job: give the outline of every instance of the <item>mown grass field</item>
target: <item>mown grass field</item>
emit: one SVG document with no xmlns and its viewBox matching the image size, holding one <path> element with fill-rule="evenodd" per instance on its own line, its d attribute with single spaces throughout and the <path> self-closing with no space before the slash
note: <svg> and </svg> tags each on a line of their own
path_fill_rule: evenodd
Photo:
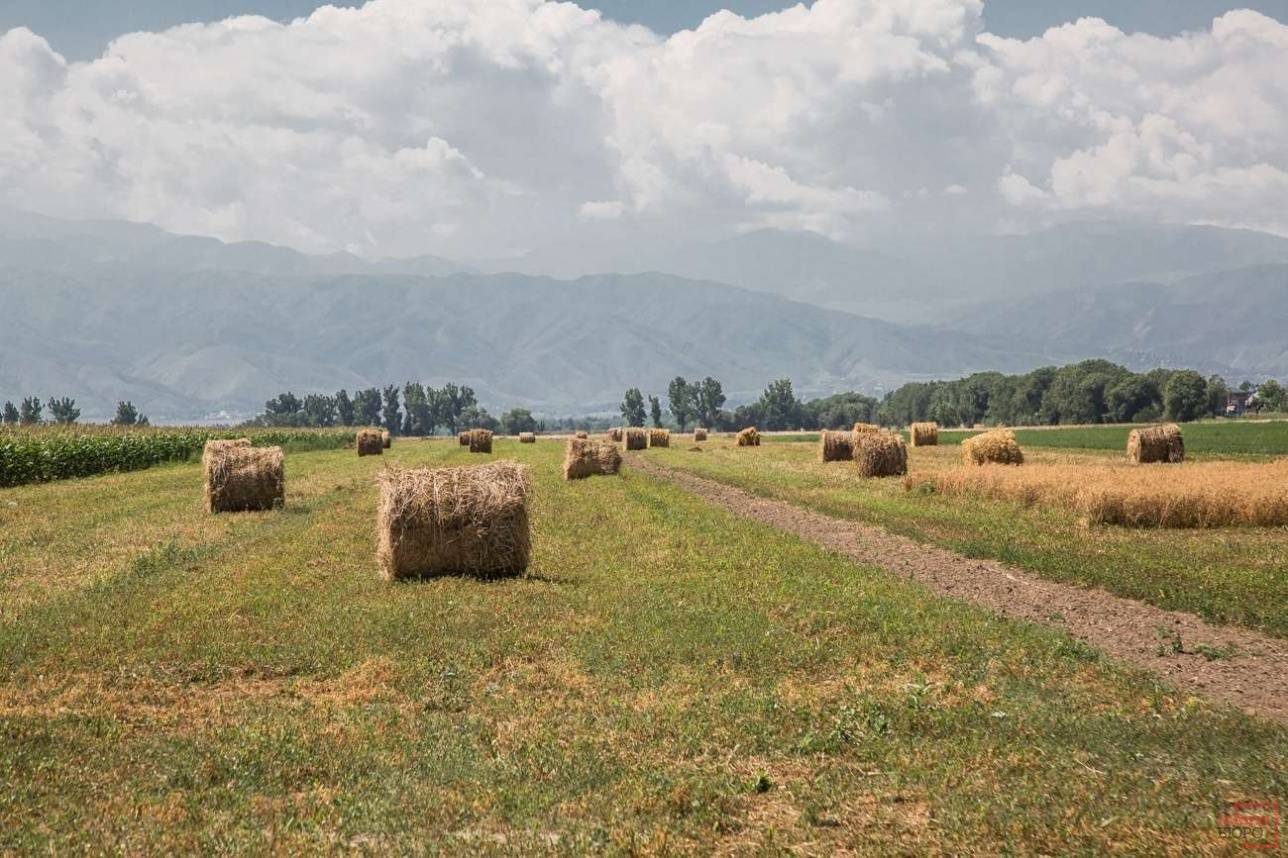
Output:
<svg viewBox="0 0 1288 858">
<path fill-rule="evenodd" d="M 1239 853 L 1238 841 L 1215 824 L 1227 800 L 1280 798 L 1288 787 L 1288 730 L 1170 690 L 1052 631 L 1002 620 L 721 511 L 636 473 L 569 484 L 558 478 L 562 443 L 498 441 L 494 457 L 470 456 L 453 441 L 400 441 L 383 457 L 357 458 L 350 450 L 289 455 L 285 510 L 214 518 L 202 515 L 199 465 L 177 464 L 134 473 L 0 491 L 0 852 L 207 852 L 690 853 L 852 849 L 868 853 L 1060 852 Z M 405 465 L 449 464 L 513 457 L 534 466 L 535 561 L 527 577 L 492 581 L 455 577 L 395 586 L 378 580 L 374 555 L 375 472 L 391 460 Z M 672 448 L 643 455 L 701 463 L 728 477 L 742 465 L 715 448 L 700 454 Z M 797 473 L 794 447 L 752 450 L 774 475 Z"/>
<path fill-rule="evenodd" d="M 1097 587 L 1166 608 L 1189 611 L 1215 622 L 1243 625 L 1283 637 L 1288 636 L 1288 528 L 1226 528 L 1202 531 L 1124 528 L 1114 526 L 1086 527 L 1073 512 L 969 497 L 946 497 L 906 490 L 900 479 L 862 480 L 850 462 L 817 462 L 817 444 L 802 442 L 769 444 L 754 450 L 733 448 L 727 438 L 718 438 L 697 454 L 684 445 L 648 453 L 659 461 L 766 496 L 806 506 L 829 515 L 874 523 L 912 538 L 948 547 L 970 556 L 999 559 L 1025 568 L 1051 580 Z M 961 453 L 956 445 L 910 449 L 910 474 L 932 474 L 959 467 Z M 1069 464 L 1102 462 L 1117 454 L 1029 448 L 1027 462 Z"/>
</svg>

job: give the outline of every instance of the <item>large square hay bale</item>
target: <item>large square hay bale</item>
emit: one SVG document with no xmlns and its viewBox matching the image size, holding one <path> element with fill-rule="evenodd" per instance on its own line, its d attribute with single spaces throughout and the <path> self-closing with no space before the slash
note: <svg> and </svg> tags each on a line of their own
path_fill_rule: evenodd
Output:
<svg viewBox="0 0 1288 858">
<path fill-rule="evenodd" d="M 448 574 L 499 575 L 525 571 L 532 553 L 528 505 L 530 489 L 527 469 L 513 462 L 502 461 L 475 466 L 414 470 L 388 469 L 379 476 L 380 495 L 377 518 L 378 540 L 377 558 L 384 578 L 391 580 Z"/>
<path fill-rule="evenodd" d="M 760 446 L 760 435 L 755 427 L 747 427 L 737 433 L 735 437 L 736 446 L 741 447 L 756 447 Z"/>
<path fill-rule="evenodd" d="M 910 430 L 911 446 L 916 447 L 937 446 L 939 441 L 939 425 L 934 422 L 919 422 L 911 424 Z"/>
<path fill-rule="evenodd" d="M 832 431 L 825 430 L 821 432 L 819 450 L 820 460 L 824 462 L 849 461 L 854 458 L 854 441 L 856 436 L 854 432 Z"/>
<path fill-rule="evenodd" d="M 611 427 L 607 433 L 608 439 L 616 443 L 621 443 L 623 440 L 623 431 L 622 427 Z"/>
<path fill-rule="evenodd" d="M 564 465 L 564 475 L 566 480 L 582 479 L 595 475 L 609 475 L 618 473 L 621 463 L 621 454 L 613 442 L 574 438 L 567 441 Z"/>
<path fill-rule="evenodd" d="M 382 445 L 384 449 L 389 449 L 392 445 L 392 436 L 389 430 L 381 430 Z"/>
<path fill-rule="evenodd" d="M 284 457 L 282 447 L 255 448 L 248 446 L 223 445 L 207 449 L 203 455 L 204 498 L 208 512 L 234 512 L 272 509 L 285 503 Z"/>
<path fill-rule="evenodd" d="M 665 429 L 654 428 L 649 430 L 649 447 L 669 447 L 670 435 L 669 430 Z"/>
<path fill-rule="evenodd" d="M 1023 453 L 1012 431 L 1007 429 L 997 429 L 968 438 L 961 443 L 964 463 L 977 465 L 994 464 L 1021 465 L 1024 460 Z"/>
<path fill-rule="evenodd" d="M 474 453 L 483 453 L 490 454 L 492 451 L 493 434 L 491 430 L 483 429 L 474 429 L 470 431 L 469 446 L 469 452 Z"/>
<path fill-rule="evenodd" d="M 460 446 L 468 447 L 470 442 L 470 431 L 462 431 L 458 433 L 458 442 Z"/>
<path fill-rule="evenodd" d="M 1180 427 L 1175 423 L 1132 430 L 1128 438 L 1127 451 L 1129 460 L 1136 464 L 1149 463 L 1180 463 L 1184 461 L 1185 453 L 1183 437 Z"/>
<path fill-rule="evenodd" d="M 694 431 L 694 442 L 702 442 L 708 440 L 708 430 L 703 427 L 696 427 Z"/>
<path fill-rule="evenodd" d="M 645 429 L 637 427 L 629 427 L 624 430 L 625 447 L 628 451 L 633 450 L 642 450 L 647 448 L 649 439 L 648 433 Z"/>
<path fill-rule="evenodd" d="M 535 433 L 529 432 L 521 432 L 518 437 L 519 443 L 530 444 L 534 444 L 536 440 L 536 437 Z"/>
<path fill-rule="evenodd" d="M 357 431 L 356 438 L 356 446 L 359 457 L 371 455 L 382 455 L 384 447 L 383 438 L 380 431 L 369 429 Z"/>
<path fill-rule="evenodd" d="M 901 476 L 907 473 L 907 447 L 901 435 L 895 432 L 882 431 L 875 433 L 861 433 L 854 436 L 853 457 L 859 474 L 863 477 L 880 477 Z"/>
</svg>

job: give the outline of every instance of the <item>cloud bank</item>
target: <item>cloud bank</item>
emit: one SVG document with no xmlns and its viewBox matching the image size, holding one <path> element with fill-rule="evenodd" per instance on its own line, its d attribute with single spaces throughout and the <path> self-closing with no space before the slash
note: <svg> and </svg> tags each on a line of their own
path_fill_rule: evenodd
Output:
<svg viewBox="0 0 1288 858">
<path fill-rule="evenodd" d="M 669 38 L 611 22 L 571 4 L 533 0 L 373 0 L 360 9 L 325 8 L 287 25 L 252 16 L 121 37 L 93 62 L 68 63 L 37 35 L 21 28 L 0 36 L 0 202 L 57 216 L 129 218 L 180 231 L 374 255 L 509 256 L 541 246 L 709 238 L 762 227 L 810 229 L 853 242 L 927 229 L 1018 229 L 1062 218 L 1117 216 L 1250 227 L 1288 234 L 1288 27 L 1255 12 L 1238 10 L 1215 20 L 1209 30 L 1168 38 L 1125 34 L 1097 19 L 1082 19 L 1023 42 L 984 33 L 981 0 L 825 0 L 749 20 L 726 11 Z"/>
</svg>

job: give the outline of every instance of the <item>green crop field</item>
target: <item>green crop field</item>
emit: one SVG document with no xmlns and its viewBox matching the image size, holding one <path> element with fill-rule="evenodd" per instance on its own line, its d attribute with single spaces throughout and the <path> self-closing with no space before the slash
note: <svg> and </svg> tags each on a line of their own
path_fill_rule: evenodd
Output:
<svg viewBox="0 0 1288 858">
<path fill-rule="evenodd" d="M 359 459 L 351 450 L 288 454 L 286 507 L 275 512 L 212 516 L 202 513 L 200 467 L 191 461 L 128 474 L 0 489 L 0 852 L 240 852 L 657 853 L 764 852 L 967 853 L 1230 852 L 1239 845 L 1215 824 L 1227 800 L 1283 796 L 1288 785 L 1288 729 L 1167 688 L 1054 631 L 1001 619 L 726 513 L 635 471 L 568 484 L 559 478 L 562 443 L 497 441 L 495 457 L 471 456 L 453 441 L 400 441 L 384 456 Z M 455 577 L 399 585 L 378 580 L 374 555 L 375 473 L 384 466 L 457 464 L 512 457 L 533 466 L 534 561 L 526 577 L 496 580 Z M 705 453 L 653 450 L 645 455 L 732 467 L 712 445 Z M 793 483 L 807 503 L 832 504 L 825 494 Z M 1003 521 L 983 518 L 986 541 Z M 756 450 L 791 458 L 793 446 Z"/>
</svg>

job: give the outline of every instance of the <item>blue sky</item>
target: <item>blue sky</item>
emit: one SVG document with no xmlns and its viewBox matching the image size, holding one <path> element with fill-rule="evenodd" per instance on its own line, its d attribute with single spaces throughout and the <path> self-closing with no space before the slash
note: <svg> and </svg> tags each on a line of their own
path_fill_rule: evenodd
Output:
<svg viewBox="0 0 1288 858">
<path fill-rule="evenodd" d="M 110 39 L 124 32 L 160 29 L 180 23 L 215 20 L 239 14 L 255 13 L 279 20 L 306 15 L 321 4 L 314 0 L 0 0 L 0 32 L 25 25 L 48 39 L 56 50 L 76 60 L 97 56 Z M 1054 25 L 1085 16 L 1101 17 L 1123 30 L 1167 35 L 1207 27 L 1213 18 L 1234 8 L 1252 8 L 1288 24 L 1288 0 L 1016 0 L 987 0 L 985 15 L 989 30 L 1003 36 L 1033 36 Z M 726 7 L 747 17 L 795 4 L 776 0 L 585 0 L 581 5 L 594 6 L 617 20 L 641 23 L 663 33 L 691 27 L 716 10 Z M 338 0 L 333 5 L 361 5 Z"/>
</svg>

